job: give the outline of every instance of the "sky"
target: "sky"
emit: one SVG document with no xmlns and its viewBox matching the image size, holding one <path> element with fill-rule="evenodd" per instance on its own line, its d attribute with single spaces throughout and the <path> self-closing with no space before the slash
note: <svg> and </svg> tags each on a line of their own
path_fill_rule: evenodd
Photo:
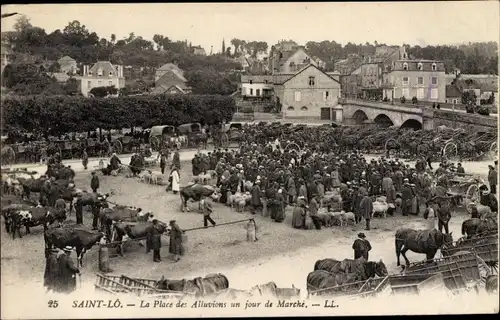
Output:
<svg viewBox="0 0 500 320">
<path fill-rule="evenodd" d="M 175 40 L 187 40 L 194 45 L 201 45 L 209 53 L 212 45 L 214 53 L 220 51 L 222 39 L 226 40 L 226 47 L 232 38 L 237 38 L 249 41 L 266 41 L 270 47 L 281 39 L 291 39 L 301 44 L 311 41 L 333 40 L 344 45 L 348 42 L 358 43 L 375 42 L 396 45 L 404 44 L 422 45 L 454 44 L 468 42 L 499 40 L 499 18 L 500 1 L 454 1 L 355 3 L 342 2 L 330 3 L 323 2 L 265 3 L 182 3 L 102 4 L 53 4 L 31 5 L 2 5 L 2 14 L 16 12 L 27 16 L 33 25 L 44 28 L 48 34 L 57 29 L 63 29 L 70 21 L 77 20 L 99 36 L 109 39 L 111 34 L 115 34 L 118 39 L 123 39 L 131 32 L 151 41 L 154 34 L 161 34 Z M 12 30 L 17 16 L 1 19 L 2 32 Z"/>
</svg>

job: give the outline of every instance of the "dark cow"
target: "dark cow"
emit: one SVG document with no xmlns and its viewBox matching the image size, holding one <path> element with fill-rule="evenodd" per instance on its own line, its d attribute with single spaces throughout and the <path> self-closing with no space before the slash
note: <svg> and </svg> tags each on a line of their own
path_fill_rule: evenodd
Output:
<svg viewBox="0 0 500 320">
<path fill-rule="evenodd" d="M 62 249 L 68 246 L 76 247 L 78 265 L 83 266 L 83 257 L 86 252 L 92 248 L 95 244 L 99 242 L 104 235 L 102 232 L 89 229 L 83 225 L 75 225 L 71 226 L 66 226 L 51 228 L 47 229 L 44 234 L 45 238 L 46 248 L 50 248 L 54 247 Z"/>
<path fill-rule="evenodd" d="M 461 230 L 463 235 L 467 235 L 467 238 L 471 238 L 473 235 L 480 234 L 484 234 L 498 229 L 497 223 L 492 219 L 486 219 L 484 220 L 476 218 L 466 219 L 462 224 Z"/>
<path fill-rule="evenodd" d="M 98 221 L 100 214 L 101 208 L 108 208 L 107 198 L 109 197 L 109 194 L 91 193 L 84 193 L 76 195 L 74 202 L 74 205 L 77 216 L 83 216 L 83 206 L 90 206 L 93 217 L 93 221 L 92 225 L 95 230 L 97 227 Z"/>
<path fill-rule="evenodd" d="M 180 192 L 181 202 L 181 211 L 184 212 L 184 210 L 190 211 L 187 203 L 190 199 L 194 201 L 200 201 L 204 197 L 208 197 L 213 195 L 216 191 L 215 187 L 210 185 L 195 184 L 181 188 Z"/>
<path fill-rule="evenodd" d="M 62 182 L 67 180 L 56 180 L 42 190 L 41 195 L 46 202 L 46 204 L 50 206 L 54 206 L 57 199 L 62 198 L 65 202 L 69 203 L 69 214 L 71 214 L 73 207 L 74 198 L 77 197 L 77 193 L 75 189 L 73 184 L 66 184 Z"/>
<path fill-rule="evenodd" d="M 113 208 L 106 208 L 102 210 L 99 214 L 99 218 L 101 226 L 101 231 L 104 231 L 109 239 L 111 239 L 111 227 L 114 222 L 124 221 L 133 222 L 145 222 L 149 220 L 149 218 L 153 216 L 152 212 L 143 213 L 142 209 L 138 208 L 123 206 L 116 206 Z"/>
<path fill-rule="evenodd" d="M 42 192 L 43 189 L 47 180 L 47 178 L 43 177 L 36 179 L 19 179 L 20 182 L 23 188 L 24 196 L 27 199 L 31 198 L 30 197 L 31 192 L 35 192 L 38 193 Z"/>
<path fill-rule="evenodd" d="M 148 227 L 153 226 L 151 221 L 135 223 L 119 221 L 113 223 L 113 231 L 114 235 L 109 238 L 114 242 L 121 242 L 124 236 L 127 235 L 131 239 L 139 239 L 147 237 L 147 231 Z M 158 221 L 158 230 L 161 235 L 167 230 L 167 226 L 165 223 Z M 123 254 L 123 250 L 122 245 L 120 245 L 117 252 L 121 255 Z"/>
<path fill-rule="evenodd" d="M 169 280 L 164 278 L 164 276 L 158 281 L 157 285 L 157 289 L 164 290 L 168 290 L 186 293 L 187 294 L 193 294 L 198 297 L 212 295 L 218 292 L 229 288 L 229 282 L 226 276 L 220 274 L 210 274 L 204 277 L 205 278 L 200 277 L 190 280 L 183 279 L 181 280 Z"/>
</svg>

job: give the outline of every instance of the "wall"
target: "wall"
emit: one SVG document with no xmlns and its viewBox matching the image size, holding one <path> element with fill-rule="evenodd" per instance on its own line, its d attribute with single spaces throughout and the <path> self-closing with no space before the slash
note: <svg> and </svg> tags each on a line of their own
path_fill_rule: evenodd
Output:
<svg viewBox="0 0 500 320">
<path fill-rule="evenodd" d="M 434 108 L 433 112 L 434 122 L 434 126 L 436 127 L 441 125 L 445 125 L 449 127 L 457 127 L 466 129 L 470 129 L 497 128 L 497 117 L 489 116 L 483 116 L 475 114 L 460 113 L 446 110 L 435 110 Z"/>
<path fill-rule="evenodd" d="M 270 84 L 260 83 L 251 83 L 253 84 L 247 83 L 242 83 L 241 85 L 242 89 L 241 94 L 245 96 L 250 96 L 257 97 L 256 90 L 260 90 L 260 96 L 264 95 L 263 94 L 263 90 L 266 89 L 272 90 L 273 88 L 274 87 Z M 254 92 L 250 93 L 250 89 L 254 90 L 252 91 Z"/>
<path fill-rule="evenodd" d="M 124 81 L 120 81 L 120 78 L 115 77 L 113 78 L 102 79 L 91 77 L 79 77 L 76 79 L 80 80 L 81 91 L 84 96 L 88 96 L 89 93 L 92 88 L 104 86 L 114 86 L 118 89 L 123 88 L 124 86 Z M 91 86 L 90 87 L 88 83 L 89 81 L 91 82 Z"/>
<path fill-rule="evenodd" d="M 403 95 L 403 88 L 409 88 L 409 94 L 406 98 L 406 100 L 411 100 L 414 96 L 418 98 L 417 89 L 420 88 L 424 88 L 424 98 L 417 100 L 436 102 L 445 102 L 446 97 L 446 93 L 445 89 L 446 85 L 445 76 L 444 72 L 422 71 L 392 71 L 389 75 L 389 81 L 394 87 L 394 99 L 400 99 Z M 438 88 L 438 95 L 437 99 L 431 99 L 431 88 Z M 404 77 L 409 77 L 409 85 L 403 85 L 402 81 Z M 437 85 L 431 85 L 432 77 L 437 77 Z M 418 77 L 423 77 L 423 85 L 418 84 Z"/>
<path fill-rule="evenodd" d="M 280 86 L 275 87 L 276 96 L 280 97 L 282 105 L 282 110 L 285 111 L 287 116 L 294 117 L 320 117 L 321 107 L 331 107 L 336 106 L 341 92 L 340 83 L 334 80 L 326 74 L 314 67 L 310 67 Z M 309 77 L 314 75 L 315 79 L 315 86 L 309 86 Z M 295 101 L 295 92 L 300 92 L 301 97 L 300 101 Z M 328 91 L 328 98 L 324 101 L 324 92 Z M 302 107 L 307 107 L 307 110 L 301 110 Z M 289 107 L 293 107 L 294 110 L 288 110 Z"/>
</svg>

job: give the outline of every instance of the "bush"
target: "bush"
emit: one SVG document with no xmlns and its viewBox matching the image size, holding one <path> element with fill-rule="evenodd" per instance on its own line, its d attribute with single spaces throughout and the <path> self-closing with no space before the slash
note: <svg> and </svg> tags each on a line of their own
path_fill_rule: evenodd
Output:
<svg viewBox="0 0 500 320">
<path fill-rule="evenodd" d="M 412 104 L 417 104 L 418 103 L 418 99 L 414 96 L 412 99 Z"/>
<path fill-rule="evenodd" d="M 21 129 L 42 134 L 59 135 L 70 132 L 85 132 L 99 128 L 106 129 L 120 129 L 135 126 L 146 128 L 156 125 L 172 125 L 177 126 L 184 123 L 197 122 L 204 124 L 211 124 L 230 121 L 236 109 L 234 99 L 226 96 L 212 95 L 166 95 L 154 96 L 141 96 L 110 98 L 89 98 L 77 96 L 34 96 L 6 98 L 2 104 L 2 130 Z"/>
<path fill-rule="evenodd" d="M 383 101 L 386 102 L 390 101 L 389 100 L 387 96 L 385 97 L 384 97 Z"/>
<path fill-rule="evenodd" d="M 403 95 L 400 99 L 400 102 L 404 104 L 406 101 L 406 99 Z"/>
</svg>

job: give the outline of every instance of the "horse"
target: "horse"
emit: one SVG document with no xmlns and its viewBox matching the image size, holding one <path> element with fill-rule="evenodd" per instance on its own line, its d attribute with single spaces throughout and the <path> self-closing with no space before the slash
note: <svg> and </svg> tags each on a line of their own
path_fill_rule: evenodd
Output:
<svg viewBox="0 0 500 320">
<path fill-rule="evenodd" d="M 333 259 L 323 259 L 319 260 L 315 263 L 314 270 L 322 270 L 327 271 L 331 273 L 356 273 L 359 281 L 367 280 L 368 279 L 377 276 L 383 277 L 389 275 L 386 267 L 382 260 L 377 262 L 373 261 L 368 261 L 362 257 L 358 259 L 345 259 L 341 261 Z"/>
<path fill-rule="evenodd" d="M 155 288 L 162 290 L 168 290 L 186 293 L 187 294 L 193 294 L 199 297 L 209 296 L 214 294 L 222 290 L 229 288 L 229 282 L 227 277 L 220 273 L 218 274 L 210 274 L 204 277 L 198 277 L 194 279 L 190 280 L 183 279 L 181 280 L 168 280 L 163 276 L 158 282 Z"/>
<path fill-rule="evenodd" d="M 446 245 L 451 245 L 453 242 L 452 233 L 445 234 L 440 231 L 435 229 L 429 230 L 416 230 L 408 228 L 401 228 L 396 231 L 395 238 L 395 245 L 397 260 L 397 266 L 400 266 L 400 253 L 406 261 L 406 265 L 411 264 L 405 254 L 409 250 L 410 250 L 416 253 L 426 254 L 427 260 L 433 260 L 437 250 L 442 248 Z"/>
</svg>

